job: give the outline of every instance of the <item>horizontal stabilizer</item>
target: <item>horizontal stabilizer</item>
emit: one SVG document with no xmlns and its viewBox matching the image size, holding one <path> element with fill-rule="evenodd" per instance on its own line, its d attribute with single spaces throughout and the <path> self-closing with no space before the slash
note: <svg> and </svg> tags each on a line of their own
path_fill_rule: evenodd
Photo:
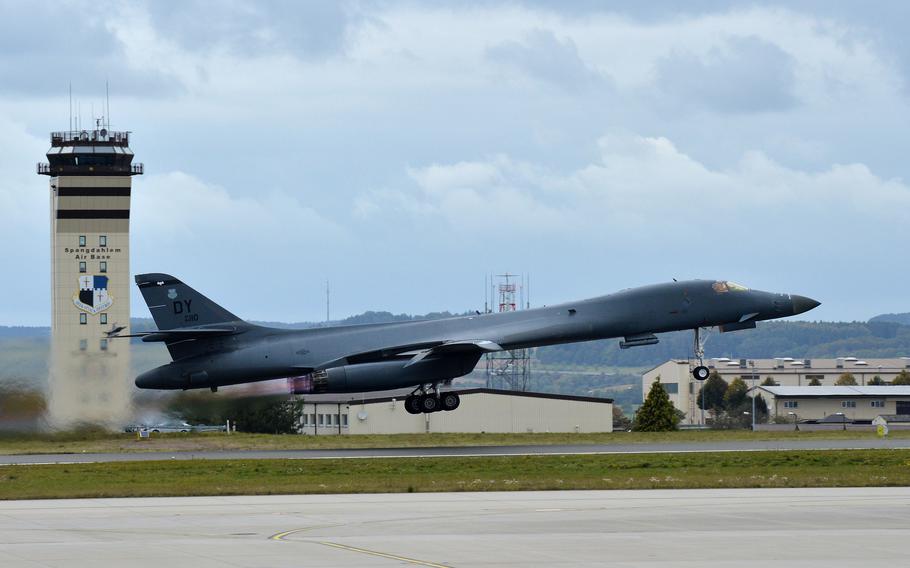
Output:
<svg viewBox="0 0 910 568">
<path fill-rule="evenodd" d="M 146 332 L 140 332 L 132 334 L 115 334 L 108 336 L 112 338 L 126 338 L 139 337 L 144 342 L 159 342 L 180 341 L 184 340 L 206 338 L 240 333 L 241 329 L 234 327 L 225 327 L 221 328 L 184 328 L 169 330 L 165 330 Z"/>
</svg>

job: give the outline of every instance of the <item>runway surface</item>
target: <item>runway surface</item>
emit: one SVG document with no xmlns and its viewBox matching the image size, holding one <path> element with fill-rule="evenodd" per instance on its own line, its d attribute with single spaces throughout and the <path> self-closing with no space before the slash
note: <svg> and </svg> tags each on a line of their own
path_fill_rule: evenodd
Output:
<svg viewBox="0 0 910 568">
<path fill-rule="evenodd" d="M 877 448 L 910 449 L 910 438 L 896 439 L 877 439 L 870 434 L 867 438 L 821 440 L 823 439 L 719 442 L 699 443 L 567 445 L 484 446 L 411 448 L 245 451 L 163 452 L 105 453 L 0 455 L 0 465 L 56 463 L 86 463 L 132 461 L 212 459 L 308 459 L 347 458 L 434 457 L 512 455 L 548 455 L 635 453 L 654 453 L 784 450 L 851 449 L 872 449 Z"/>
<path fill-rule="evenodd" d="M 221 497 L 0 502 L 0 567 L 91 567 L 208 568 L 212 567 L 269 568 L 294 567 L 498 566 L 749 567 L 765 566 L 890 567 L 906 565 L 906 543 L 910 520 L 910 488 L 600 491 Z"/>
</svg>

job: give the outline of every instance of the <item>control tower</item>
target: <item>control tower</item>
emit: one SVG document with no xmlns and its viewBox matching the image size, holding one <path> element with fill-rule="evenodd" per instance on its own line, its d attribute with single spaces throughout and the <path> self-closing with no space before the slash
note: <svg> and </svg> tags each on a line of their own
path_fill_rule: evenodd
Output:
<svg viewBox="0 0 910 568">
<path fill-rule="evenodd" d="M 95 129 L 51 133 L 51 146 L 47 153 L 48 163 L 38 163 L 37 174 L 50 176 L 50 196 L 52 334 L 48 397 L 48 420 L 53 427 L 65 427 L 83 423 L 93 423 L 115 427 L 120 426 L 129 418 L 131 386 L 129 340 L 110 340 L 106 333 L 117 327 L 130 325 L 129 217 L 132 176 L 143 174 L 143 164 L 133 164 L 133 153 L 129 147 L 129 132 L 111 132 L 98 119 Z"/>
</svg>

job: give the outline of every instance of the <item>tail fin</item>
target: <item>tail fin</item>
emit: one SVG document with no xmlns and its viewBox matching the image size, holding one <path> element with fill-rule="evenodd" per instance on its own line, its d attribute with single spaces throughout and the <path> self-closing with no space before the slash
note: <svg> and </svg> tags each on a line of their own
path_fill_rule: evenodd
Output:
<svg viewBox="0 0 910 568">
<path fill-rule="evenodd" d="M 169 330 L 230 322 L 238 322 L 242 320 L 173 276 L 157 273 L 135 275 L 135 280 L 159 330 Z"/>
</svg>

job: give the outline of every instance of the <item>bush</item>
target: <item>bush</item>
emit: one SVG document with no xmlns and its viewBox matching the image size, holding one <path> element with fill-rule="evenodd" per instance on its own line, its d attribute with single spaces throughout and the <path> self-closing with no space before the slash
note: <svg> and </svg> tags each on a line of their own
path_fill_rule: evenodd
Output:
<svg viewBox="0 0 910 568">
<path fill-rule="evenodd" d="M 646 432 L 660 432 L 676 430 L 680 419 L 666 391 L 660 383 L 660 376 L 652 385 L 644 402 L 635 415 L 632 430 Z"/>
<path fill-rule="evenodd" d="M 620 407 L 613 404 L 613 429 L 619 431 L 625 431 L 630 429 L 632 425 L 632 420 L 628 418 Z"/>
<path fill-rule="evenodd" d="M 303 406 L 303 402 L 292 400 L 270 400 L 258 401 L 239 407 L 236 412 L 234 419 L 238 431 L 253 433 L 282 434 L 297 433 L 299 430 Z"/>
</svg>

